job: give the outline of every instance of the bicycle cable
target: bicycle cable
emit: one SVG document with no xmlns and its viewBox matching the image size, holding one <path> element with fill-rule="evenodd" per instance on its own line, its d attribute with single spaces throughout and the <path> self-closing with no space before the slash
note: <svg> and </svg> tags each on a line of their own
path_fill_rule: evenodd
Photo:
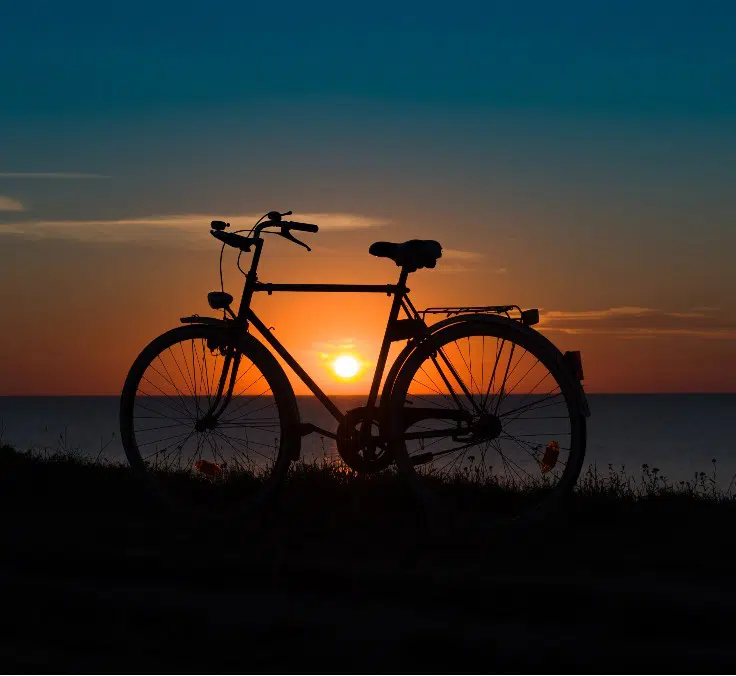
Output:
<svg viewBox="0 0 736 676">
<path fill-rule="evenodd" d="M 223 242 L 221 249 L 219 260 L 219 273 L 221 285 L 221 292 L 225 293 L 224 292 L 223 274 L 222 269 L 222 265 L 223 255 L 226 244 Z"/>
<path fill-rule="evenodd" d="M 224 287 L 222 265 L 224 250 L 226 246 L 226 242 L 222 244 L 219 260 L 219 274 L 221 285 L 221 292 L 224 292 Z M 248 232 L 248 237 L 250 237 L 255 229 L 262 220 L 268 216 L 268 212 L 258 219 Z M 237 267 L 244 276 L 248 275 L 242 269 L 240 265 L 240 258 L 243 252 L 241 250 L 238 255 L 237 262 Z M 245 232 L 246 228 L 234 231 L 236 233 Z"/>
</svg>

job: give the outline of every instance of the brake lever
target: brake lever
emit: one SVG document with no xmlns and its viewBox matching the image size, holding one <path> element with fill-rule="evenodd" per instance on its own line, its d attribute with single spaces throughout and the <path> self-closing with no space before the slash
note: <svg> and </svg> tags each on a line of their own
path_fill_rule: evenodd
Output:
<svg viewBox="0 0 736 676">
<path fill-rule="evenodd" d="M 311 252 L 311 248 L 303 242 L 297 239 L 293 236 L 288 228 L 283 228 L 279 234 L 283 237 L 298 244 L 306 249 Z"/>
</svg>

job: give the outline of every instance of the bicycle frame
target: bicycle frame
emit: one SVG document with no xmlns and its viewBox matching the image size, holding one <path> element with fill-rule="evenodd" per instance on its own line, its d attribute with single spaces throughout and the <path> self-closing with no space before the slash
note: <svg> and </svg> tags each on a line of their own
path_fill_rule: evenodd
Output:
<svg viewBox="0 0 736 676">
<path fill-rule="evenodd" d="M 375 406 L 391 343 L 396 339 L 399 312 L 403 309 L 409 318 L 420 321 L 419 316 L 408 297 L 409 290 L 406 285 L 409 272 L 402 269 L 397 284 L 375 285 L 349 284 L 277 284 L 259 282 L 257 275 L 257 270 L 263 245 L 263 238 L 254 241 L 255 250 L 242 293 L 239 309 L 233 321 L 247 329 L 249 324 L 255 327 L 272 348 L 288 365 L 336 420 L 341 423 L 345 420 L 345 415 L 324 392 L 258 317 L 250 306 L 254 293 L 265 292 L 269 294 L 282 292 L 321 293 L 384 293 L 393 297 L 387 323 L 369 393 L 366 408 L 370 410 Z"/>
<path fill-rule="evenodd" d="M 402 267 L 397 284 L 373 285 L 349 284 L 277 284 L 260 282 L 256 274 L 263 245 L 263 238 L 257 238 L 252 241 L 255 251 L 245 282 L 237 315 L 227 308 L 232 318 L 228 325 L 248 330 L 249 325 L 253 325 L 273 349 L 290 367 L 338 423 L 345 423 L 346 416 L 308 374 L 253 311 L 250 306 L 254 293 L 265 292 L 269 294 L 282 292 L 361 293 L 385 293 L 393 298 L 367 401 L 364 409 L 367 413 L 361 428 L 366 434 L 369 428 L 364 422 L 371 419 L 371 412 L 376 406 L 391 343 L 398 340 L 417 339 L 429 335 L 430 331 L 423 318 L 410 301 L 406 284 L 409 272 Z M 467 387 L 443 352 L 439 350 L 432 358 L 452 398 L 459 404 L 461 395 L 467 397 L 472 409 L 478 411 L 478 406 Z M 230 400 L 240 356 L 226 355 L 225 364 L 215 399 L 205 417 L 217 417 L 225 408 Z M 435 410 L 414 409 L 412 416 L 452 419 L 469 423 L 466 417 Z M 302 424 L 301 436 L 317 431 L 331 438 L 336 438 L 336 434 L 318 427 L 310 423 Z M 459 385 L 461 392 L 457 393 L 438 363 L 438 359 L 442 360 L 452 376 Z M 407 437 L 430 437 L 445 434 L 448 430 L 408 435 Z M 401 354 L 389 373 L 389 379 L 396 374 L 396 367 L 402 364 Z M 229 381 L 226 386 L 227 375 L 231 359 L 235 360 Z M 399 321 L 399 313 L 403 310 L 407 318 Z M 201 321 L 205 318 L 188 317 L 183 319 Z M 223 320 L 211 319 L 207 322 L 220 324 Z M 454 429 L 455 433 L 466 430 Z"/>
<path fill-rule="evenodd" d="M 257 272 L 264 244 L 260 231 L 278 225 L 277 212 L 268 212 L 269 222 L 254 225 L 246 236 L 223 232 L 229 224 L 213 220 L 211 234 L 225 244 L 253 255 L 244 280 L 237 313 L 231 295 L 222 288 L 207 295 L 210 308 L 223 313 L 221 317 L 182 316 L 182 323 L 195 325 L 171 329 L 150 342 L 137 357 L 126 377 L 120 404 L 121 437 L 130 465 L 156 483 L 161 475 L 160 497 L 171 499 L 172 506 L 190 508 L 185 503 L 192 493 L 186 485 L 179 505 L 176 485 L 169 496 L 164 463 L 170 463 L 179 476 L 183 470 L 228 479 L 242 475 L 255 489 L 247 507 L 261 507 L 287 475 L 290 463 L 300 460 L 301 438 L 315 431 L 333 439 L 344 466 L 357 473 L 380 472 L 395 463 L 417 489 L 423 471 L 412 469 L 425 464 L 431 480 L 479 479 L 479 488 L 528 488 L 552 488 L 556 497 L 571 487 L 580 472 L 585 445 L 585 417 L 589 415 L 582 386 L 582 362 L 578 352 L 562 353 L 545 337 L 530 327 L 538 321 L 538 310 L 522 310 L 517 306 L 431 307 L 418 311 L 409 299 L 408 274 L 422 267 L 433 267 L 443 251 L 435 240 L 411 240 L 402 244 L 376 243 L 369 252 L 402 265 L 396 284 L 293 284 L 261 282 Z M 342 412 L 251 308 L 254 293 L 383 293 L 392 298 L 365 405 Z M 282 368 L 285 362 L 338 424 L 335 434 L 302 420 L 294 390 Z M 304 246 L 290 231 L 317 232 L 317 225 L 285 222 L 277 234 Z M 231 508 L 230 492 L 225 496 L 201 503 L 202 508 Z M 565 414 L 526 414 L 533 405 L 545 410 L 552 405 L 565 407 Z M 550 480 L 525 471 L 531 457 L 544 475 L 558 468 Z M 501 445 L 522 456 L 522 466 L 506 456 Z M 392 343 L 399 342 L 396 358 L 388 365 Z M 523 381 L 539 363 L 543 372 Z M 480 443 L 480 461 L 474 465 L 475 449 Z M 186 375 L 180 366 L 177 348 L 183 356 Z M 215 463 L 201 459 L 210 450 Z M 561 450 L 570 452 L 558 463 Z M 179 371 L 170 374 L 166 362 Z M 547 423 L 556 417 L 566 422 Z"/>
</svg>

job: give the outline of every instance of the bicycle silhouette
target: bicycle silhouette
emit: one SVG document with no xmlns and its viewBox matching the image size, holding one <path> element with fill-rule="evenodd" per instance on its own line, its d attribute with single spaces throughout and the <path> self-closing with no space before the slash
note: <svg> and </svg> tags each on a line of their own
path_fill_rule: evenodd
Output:
<svg viewBox="0 0 736 676">
<path fill-rule="evenodd" d="M 532 326 L 538 322 L 538 310 L 521 310 L 517 305 L 415 309 L 409 297 L 408 274 L 435 266 L 443 249 L 434 240 L 411 240 L 401 243 L 375 242 L 368 252 L 393 261 L 401 268 L 397 284 L 276 284 L 259 281 L 257 273 L 266 234 L 277 234 L 308 249 L 292 232 L 317 233 L 318 225 L 281 220 L 286 214 L 272 211 L 262 217 L 245 235 L 225 231 L 229 224 L 213 220 L 211 235 L 223 242 L 220 257 L 221 290 L 207 294 L 210 308 L 223 311 L 223 318 L 192 316 L 181 318 L 183 324 L 154 339 L 133 362 L 122 391 L 120 413 L 121 437 L 129 463 L 144 478 L 157 497 L 172 509 L 200 509 L 214 513 L 260 509 L 285 479 L 292 461 L 300 459 L 301 437 L 316 432 L 334 440 L 344 463 L 360 474 L 399 468 L 427 509 L 463 517 L 472 510 L 484 519 L 518 519 L 546 514 L 573 487 L 580 472 L 585 451 L 588 408 L 582 385 L 582 364 L 579 351 L 562 353 Z M 382 293 L 393 297 L 366 405 L 342 413 L 250 307 L 254 292 Z M 253 328 L 288 365 L 336 420 L 336 432 L 302 421 L 293 388 L 275 356 L 252 333 Z M 227 245 L 242 252 L 253 252 L 237 312 L 232 309 L 233 297 L 222 287 L 222 254 Z M 405 341 L 405 345 L 385 375 L 390 345 Z"/>
</svg>

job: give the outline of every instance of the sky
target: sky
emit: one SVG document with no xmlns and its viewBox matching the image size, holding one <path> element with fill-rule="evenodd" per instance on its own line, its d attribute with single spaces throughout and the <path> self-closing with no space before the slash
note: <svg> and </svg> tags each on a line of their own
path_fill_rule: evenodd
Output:
<svg viewBox="0 0 736 676">
<path fill-rule="evenodd" d="M 508 304 L 540 308 L 540 330 L 562 349 L 582 350 L 588 392 L 736 392 L 736 275 L 733 269 L 736 210 L 736 8 L 729 2 L 545 2 L 421 3 L 55 2 L 4 3 L 0 25 L 0 265 L 2 315 L 0 395 L 118 394 L 133 358 L 149 341 L 190 313 L 209 314 L 205 294 L 218 287 L 218 245 L 207 232 L 210 219 L 223 219 L 244 228 L 267 210 L 293 210 L 295 219 L 320 224 L 311 253 L 282 240 L 267 242 L 260 274 L 263 281 L 389 283 L 398 277 L 393 263 L 368 256 L 368 246 L 376 240 L 438 239 L 445 251 L 436 269 L 414 274 L 409 281 L 415 305 Z M 366 391 L 391 300 L 382 296 L 287 295 L 256 298 L 255 310 L 326 391 L 336 393 Z M 359 380 L 341 384 L 328 369 L 332 359 L 345 351 L 357 356 L 365 367 Z M 237 296 L 243 284 L 231 250 L 224 258 L 225 288 Z"/>
</svg>

